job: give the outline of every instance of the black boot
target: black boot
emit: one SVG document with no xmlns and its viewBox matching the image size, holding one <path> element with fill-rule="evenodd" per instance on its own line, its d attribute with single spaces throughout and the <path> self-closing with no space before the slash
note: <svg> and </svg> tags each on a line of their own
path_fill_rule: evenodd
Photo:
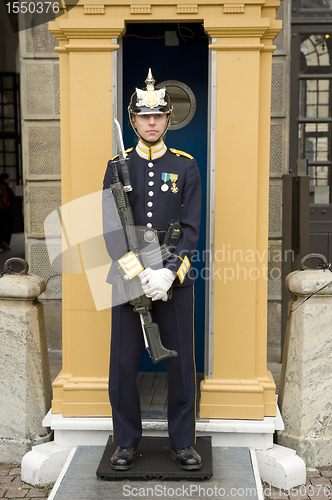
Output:
<svg viewBox="0 0 332 500">
<path fill-rule="evenodd" d="M 118 446 L 111 458 L 111 465 L 112 469 L 117 470 L 127 470 L 131 469 L 134 465 L 134 460 L 137 455 L 137 447 L 122 447 Z"/>
<path fill-rule="evenodd" d="M 171 447 L 172 458 L 177 460 L 180 468 L 186 470 L 194 470 L 201 469 L 202 465 L 202 460 L 199 454 L 195 451 L 193 447 L 186 448 L 182 449 Z"/>
</svg>

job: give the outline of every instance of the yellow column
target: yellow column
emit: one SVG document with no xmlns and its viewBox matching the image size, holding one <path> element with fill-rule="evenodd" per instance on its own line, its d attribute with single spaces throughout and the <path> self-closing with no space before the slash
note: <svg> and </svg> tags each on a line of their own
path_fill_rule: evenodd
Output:
<svg viewBox="0 0 332 500">
<path fill-rule="evenodd" d="M 264 250 L 266 255 L 263 265 L 268 266 L 267 244 L 268 238 L 268 222 L 267 217 L 269 210 L 269 170 L 270 148 L 270 120 L 271 98 L 272 64 L 272 54 L 275 49 L 273 41 L 281 29 L 281 21 L 275 21 L 275 14 L 279 4 L 279 0 L 268 0 L 262 10 L 262 15 L 270 19 L 269 29 L 265 33 L 261 39 L 263 46 L 260 52 L 260 89 L 259 122 L 258 167 L 257 214 L 257 249 Z M 257 379 L 263 390 L 264 416 L 274 416 L 276 411 L 275 398 L 275 385 L 271 373 L 266 370 L 267 362 L 267 279 L 257 281 L 256 329 L 255 350 L 255 371 Z"/>
<path fill-rule="evenodd" d="M 112 155 L 112 57 L 118 47 L 113 40 L 119 37 L 125 24 L 79 19 L 66 20 L 65 15 L 49 25 L 51 32 L 59 39 L 60 74 L 61 134 L 62 190 L 62 206 L 73 201 L 102 189 L 102 181 L 107 162 Z M 109 416 L 111 412 L 107 392 L 110 334 L 110 309 L 97 312 L 89 286 L 86 274 L 82 272 L 77 274 L 63 274 L 63 369 L 53 384 L 54 394 L 52 409 L 53 413 L 61 413 L 65 416 Z M 79 224 L 79 214 L 75 211 L 73 224 Z M 82 220 L 82 239 L 84 241 L 84 220 Z M 81 250 L 78 245 L 78 252 L 82 264 Z M 86 217 L 87 213 L 82 211 L 82 218 Z"/>
<path fill-rule="evenodd" d="M 275 414 L 275 387 L 272 376 L 267 370 L 266 363 L 267 339 L 266 335 L 267 319 L 268 203 L 269 138 L 272 37 L 264 39 L 274 21 L 268 18 L 255 17 L 253 10 L 251 18 L 241 17 L 242 9 L 226 18 L 205 20 L 205 28 L 212 39 L 211 50 L 216 52 L 216 80 L 215 207 L 211 207 L 215 217 L 214 273 L 213 300 L 212 307 L 214 311 L 213 336 L 213 356 L 210 360 L 212 376 L 207 376 L 201 385 L 200 418 L 259 419 Z M 259 14 L 258 6 L 255 13 Z"/>
</svg>

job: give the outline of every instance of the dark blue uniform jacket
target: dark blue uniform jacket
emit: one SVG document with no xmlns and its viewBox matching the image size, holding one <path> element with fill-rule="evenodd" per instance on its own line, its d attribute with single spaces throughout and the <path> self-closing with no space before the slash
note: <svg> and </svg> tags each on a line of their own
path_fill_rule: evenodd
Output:
<svg viewBox="0 0 332 500">
<path fill-rule="evenodd" d="M 133 212 L 136 226 L 166 230 L 168 222 L 179 218 L 181 204 L 183 204 L 183 209 L 181 221 L 182 229 L 182 235 L 174 251 L 174 257 L 163 265 L 177 274 L 185 256 L 190 260 L 197 246 L 199 235 L 201 207 L 201 186 L 199 170 L 195 159 L 186 153 L 172 149 L 167 149 L 163 141 L 151 148 L 147 147 L 140 141 L 135 149 L 127 150 L 128 158 L 128 167 L 133 190 L 129 193 L 129 197 Z M 113 182 L 113 171 L 110 159 L 108 163 L 103 185 L 103 218 L 104 236 L 108 252 L 113 262 L 107 281 L 113 283 L 114 276 L 118 268 L 117 260 L 129 251 L 124 233 L 121 228 L 110 187 Z M 189 285 L 194 283 L 189 271 L 181 286 Z M 174 281 L 174 286 L 180 286 L 179 277 Z M 169 186 L 167 190 L 160 189 L 165 183 Z M 117 163 L 121 179 L 121 165 Z"/>
</svg>

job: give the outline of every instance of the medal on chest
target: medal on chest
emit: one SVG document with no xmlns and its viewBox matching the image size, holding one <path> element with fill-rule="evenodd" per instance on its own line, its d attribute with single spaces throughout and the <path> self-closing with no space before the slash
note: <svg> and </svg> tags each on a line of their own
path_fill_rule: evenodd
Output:
<svg viewBox="0 0 332 500">
<path fill-rule="evenodd" d="M 162 184 L 161 189 L 163 192 L 167 192 L 169 189 L 169 185 L 166 183 L 170 180 L 172 184 L 171 188 L 171 192 L 175 194 L 178 193 L 179 190 L 176 184 L 177 179 L 178 181 L 178 176 L 177 174 L 167 173 L 163 172 L 161 175 L 161 179 L 163 180 L 164 184 Z"/>
<path fill-rule="evenodd" d="M 169 179 L 170 179 L 170 174 L 168 173 L 164 173 L 164 171 L 161 175 L 161 178 L 164 182 L 164 184 L 162 184 L 161 189 L 164 192 L 168 191 L 169 187 L 168 184 L 166 184 Z"/>
<path fill-rule="evenodd" d="M 178 193 L 178 189 L 179 190 L 176 184 L 176 182 L 178 179 L 178 175 L 176 174 L 170 174 L 170 179 L 172 183 L 171 191 L 175 194 Z"/>
</svg>

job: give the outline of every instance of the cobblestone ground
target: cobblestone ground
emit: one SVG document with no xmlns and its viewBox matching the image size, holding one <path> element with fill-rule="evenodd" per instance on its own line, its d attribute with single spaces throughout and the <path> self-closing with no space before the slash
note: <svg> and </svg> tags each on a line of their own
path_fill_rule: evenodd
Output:
<svg viewBox="0 0 332 500">
<path fill-rule="evenodd" d="M 263 488 L 265 500 L 293 500 L 297 499 L 314 500 L 332 500 L 332 468 L 321 468 L 316 470 L 309 469 L 307 472 L 307 479 L 306 484 L 288 491 L 274 488 L 263 482 Z M 8 465 L 0 464 L 0 499 L 9 500 L 16 500 L 24 498 L 31 500 L 37 500 L 48 497 L 52 489 L 53 485 L 37 488 L 22 482 L 20 474 L 20 467 L 16 465 Z"/>
<path fill-rule="evenodd" d="M 298 499 L 313 500 L 330 500 L 332 497 L 331 493 L 332 489 L 332 468 L 320 468 L 315 470 L 311 469 L 307 469 L 307 479 L 306 484 L 288 491 L 272 488 L 268 485 L 264 483 L 263 486 L 264 495 L 266 500 L 283 500 L 287 499 L 292 500 Z"/>
<path fill-rule="evenodd" d="M 23 498 L 31 500 L 35 500 L 48 497 L 53 485 L 37 488 L 31 486 L 21 481 L 21 470 L 19 466 L 13 465 L 8 465 L 0 464 L 0 499 L 17 500 Z"/>
</svg>

